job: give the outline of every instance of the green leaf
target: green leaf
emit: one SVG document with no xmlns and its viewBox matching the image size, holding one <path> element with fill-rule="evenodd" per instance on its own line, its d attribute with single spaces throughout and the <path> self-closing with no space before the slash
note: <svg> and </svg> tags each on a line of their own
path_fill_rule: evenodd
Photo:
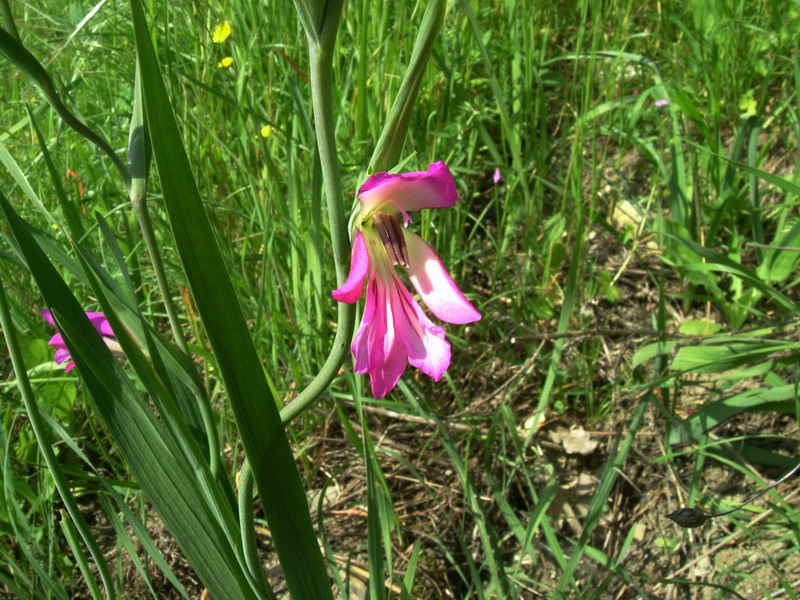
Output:
<svg viewBox="0 0 800 600">
<path fill-rule="evenodd" d="M 2 163 L 13 177 L 17 184 L 27 197 L 47 219 L 53 225 L 58 225 L 58 220 L 54 218 L 41 201 L 41 200 L 31 186 L 22 170 L 3 144 L 0 140 L 0 163 Z"/>
<path fill-rule="evenodd" d="M 48 148 L 43 134 L 36 120 L 34 113 L 29 108 L 28 115 L 31 125 L 35 132 L 43 158 L 48 170 L 53 187 L 63 215 L 66 221 L 69 232 L 76 239 L 81 239 L 85 233 L 78 208 L 67 196 L 58 174 L 57 169 Z"/>
<path fill-rule="evenodd" d="M 679 327 L 679 332 L 684 335 L 711 335 L 720 331 L 723 326 L 719 323 L 714 322 L 706 319 L 695 319 L 682 322 Z"/>
<path fill-rule="evenodd" d="M 725 272 L 735 276 L 759 291 L 793 314 L 800 314 L 800 308 L 786 296 L 763 281 L 754 273 L 738 262 L 722 254 L 688 239 L 668 234 L 695 253 L 705 258 L 707 262 L 686 266 L 687 269 L 699 272 L 710 271 Z"/>
<path fill-rule="evenodd" d="M 115 441 L 137 480 L 190 562 L 216 599 L 257 599 L 225 532 L 205 500 L 194 474 L 185 460 L 181 460 L 182 452 L 172 437 L 154 415 L 151 407 L 141 397 L 86 316 L 81 306 L 31 235 L 29 226 L 15 212 L 4 196 L 0 192 L 0 204 L 30 271 L 54 316 L 91 398 L 96 412 Z"/>
<path fill-rule="evenodd" d="M 780 402 L 794 399 L 797 390 L 795 385 L 787 385 L 775 388 L 762 388 L 751 390 L 720 400 L 709 403 L 689 418 L 681 421 L 679 425 L 671 430 L 669 438 L 669 444 L 679 444 L 693 439 L 699 441 L 705 432 L 710 430 L 729 418 L 747 410 L 771 410 L 775 408 L 774 402 Z"/>
<path fill-rule="evenodd" d="M 764 262 L 758 267 L 757 272 L 766 282 L 781 284 L 796 272 L 800 257 L 800 223 L 796 223 L 787 233 L 775 238 L 774 247 L 767 249 Z"/>
<path fill-rule="evenodd" d="M 740 342 L 725 340 L 721 345 L 705 343 L 700 345 L 683 347 L 679 349 L 670 366 L 672 370 L 677 371 L 701 373 L 719 373 L 727 371 L 745 364 L 756 362 L 779 352 L 795 352 L 800 348 L 800 344 L 793 342 L 764 341 L 756 339 Z"/>
<path fill-rule="evenodd" d="M 154 158 L 176 246 L 210 343 L 215 353 L 245 451 L 252 467 L 263 508 L 290 592 L 294 600 L 332 598 L 332 592 L 318 543 L 312 527 L 307 500 L 279 414 L 253 343 L 225 263 L 220 252 L 186 154 L 155 53 L 140 0 L 132 0 L 132 10 L 146 121 Z"/>
<path fill-rule="evenodd" d="M 663 355 L 669 355 L 677 344 L 677 342 L 671 341 L 667 342 L 658 342 L 646 345 L 635 352 L 631 360 L 631 366 L 635 368 L 648 361 Z"/>
</svg>

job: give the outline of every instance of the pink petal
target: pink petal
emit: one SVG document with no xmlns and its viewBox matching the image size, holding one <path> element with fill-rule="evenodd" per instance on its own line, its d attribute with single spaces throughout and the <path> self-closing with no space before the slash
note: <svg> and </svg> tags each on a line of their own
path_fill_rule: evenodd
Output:
<svg viewBox="0 0 800 600">
<path fill-rule="evenodd" d="M 387 349 L 384 361 L 376 366 L 370 371 L 371 387 L 373 397 L 377 399 L 384 397 L 396 386 L 399 379 L 405 371 L 407 362 L 407 356 L 403 344 L 399 343 L 394 335 L 386 337 Z"/>
<path fill-rule="evenodd" d="M 56 349 L 53 360 L 58 364 L 67 363 L 65 367 L 65 373 L 71 371 L 76 365 L 72 358 L 61 333 L 57 333 L 49 340 L 48 344 Z M 118 345 L 114 342 L 115 336 L 111 327 L 103 313 L 95 312 L 85 312 L 86 316 L 90 321 L 94 327 L 106 340 L 106 344 Z M 40 314 L 50 325 L 57 326 L 50 310 L 42 310 Z"/>
<path fill-rule="evenodd" d="M 108 337 L 115 338 L 113 331 L 104 314 L 99 312 L 86 312 L 85 314 L 97 331 L 103 336 Z M 56 326 L 54 318 L 50 310 L 42 310 L 40 313 L 43 318 L 52 326 Z M 58 345 L 65 346 L 62 338 L 59 337 Z M 54 345 L 55 336 L 51 340 L 50 345 Z"/>
<path fill-rule="evenodd" d="M 71 356 L 69 351 L 65 348 L 59 348 L 54 355 L 54 360 L 57 364 L 61 364 L 69 360 L 71 360 Z"/>
<path fill-rule="evenodd" d="M 382 279 L 373 275 L 369 280 L 364 314 L 361 325 L 353 341 L 352 349 L 355 359 L 354 371 L 358 373 L 370 373 L 372 394 L 376 398 L 381 398 L 393 389 L 406 367 L 407 358 L 404 346 L 396 338 L 394 327 L 394 317 L 388 313 L 387 289 Z"/>
<path fill-rule="evenodd" d="M 430 208 L 450 208 L 459 200 L 451 172 L 444 162 L 438 162 L 430 165 L 428 170 L 398 174 L 378 173 L 370 177 L 360 189 L 358 196 L 362 206 L 362 211 L 370 211 L 385 203 L 394 203 L 405 212 Z"/>
<path fill-rule="evenodd" d="M 361 298 L 364 286 L 364 281 L 367 275 L 369 268 L 369 257 L 366 245 L 362 234 L 359 230 L 353 239 L 350 270 L 347 279 L 343 285 L 332 293 L 333 297 L 338 301 L 348 303 L 355 303 Z"/>
<path fill-rule="evenodd" d="M 364 311 L 361 324 L 352 342 L 351 349 L 354 356 L 354 372 L 361 374 L 366 373 L 369 368 L 369 358 L 371 353 L 371 349 L 369 344 L 370 332 L 373 327 L 380 327 L 385 334 L 385 314 L 382 323 L 372 323 L 375 318 L 376 306 L 378 302 L 378 291 L 374 281 L 376 275 L 372 275 L 368 283 Z M 376 348 L 376 351 L 382 352 L 382 348 Z"/>
<path fill-rule="evenodd" d="M 96 330 L 103 336 L 108 337 L 115 338 L 114 333 L 107 319 L 103 313 L 95 312 L 85 312 L 86 315 Z"/>
<path fill-rule="evenodd" d="M 396 292 L 392 298 L 392 312 L 397 336 L 403 343 L 407 354 L 409 363 L 437 381 L 449 366 L 451 357 L 450 344 L 446 341 L 444 329 L 433 324 L 399 279 L 395 279 Z"/>
<path fill-rule="evenodd" d="M 48 340 L 48 345 L 58 349 L 61 348 L 66 348 L 66 345 L 62 335 L 58 333 L 53 335 L 49 341 Z"/>
<path fill-rule="evenodd" d="M 416 234 L 403 230 L 408 251 L 410 264 L 409 269 L 409 277 L 417 292 L 434 315 L 443 321 L 456 324 L 463 324 L 477 321 L 481 319 L 481 315 L 466 298 L 454 282 L 434 250 Z"/>
<path fill-rule="evenodd" d="M 370 374 L 372 395 L 380 399 L 393 389 L 409 363 L 438 381 L 450 363 L 450 346 L 445 337 L 444 330 L 431 322 L 397 276 L 393 274 L 391 281 L 388 285 L 379 277 L 373 275 L 369 280 L 364 316 L 352 348 L 355 358 L 355 372 Z"/>
<path fill-rule="evenodd" d="M 385 286 L 382 285 L 380 278 L 376 277 L 370 282 L 375 290 L 374 312 L 366 334 L 367 356 L 367 370 L 371 374 L 386 361 L 386 344 L 387 338 L 394 338 L 388 319 Z"/>
<path fill-rule="evenodd" d="M 392 311 L 392 298 L 393 288 L 384 286 L 386 294 L 383 298 L 382 311 L 386 318 L 385 335 L 375 341 L 382 345 L 382 360 L 371 360 L 370 370 L 371 388 L 373 397 L 377 399 L 385 396 L 394 388 L 406 369 L 407 363 L 407 355 L 404 345 L 398 338 L 396 327 L 396 316 Z M 376 279 L 376 284 L 383 285 L 381 279 Z"/>
</svg>

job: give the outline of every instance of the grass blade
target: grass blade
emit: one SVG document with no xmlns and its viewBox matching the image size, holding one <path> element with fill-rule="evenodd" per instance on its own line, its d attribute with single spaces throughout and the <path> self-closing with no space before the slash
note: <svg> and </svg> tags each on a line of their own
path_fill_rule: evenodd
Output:
<svg viewBox="0 0 800 600">
<path fill-rule="evenodd" d="M 129 183 L 129 177 L 126 168 L 119 157 L 105 140 L 81 121 L 65 106 L 57 92 L 52 79 L 42 64 L 16 39 L 5 30 L 0 29 L 0 54 L 16 66 L 34 83 L 39 87 L 47 100 L 56 112 L 68 125 L 85 138 L 94 144 L 110 158 L 120 174 L 127 187 Z"/>
<path fill-rule="evenodd" d="M 245 451 L 252 467 L 266 517 L 290 592 L 295 599 L 332 597 L 331 588 L 307 507 L 307 501 L 277 409 L 245 321 L 225 263 L 218 247 L 185 151 L 139 0 L 131 1 L 146 120 L 166 206 L 178 251 L 224 381 Z"/>
<path fill-rule="evenodd" d="M 216 598 L 235 600 L 256 598 L 234 551 L 207 503 L 189 466 L 180 459 L 182 452 L 154 415 L 150 405 L 144 402 L 85 315 L 77 300 L 34 240 L 28 225 L 18 216 L 4 196 L 0 193 L 0 204 L 27 264 L 56 320 L 93 402 L 94 407 L 147 495 L 195 569 Z"/>
</svg>

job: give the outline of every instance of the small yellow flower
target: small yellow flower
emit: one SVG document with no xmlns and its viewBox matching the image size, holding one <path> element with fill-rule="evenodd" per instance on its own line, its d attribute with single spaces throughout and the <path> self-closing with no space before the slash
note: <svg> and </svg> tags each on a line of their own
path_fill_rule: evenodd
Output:
<svg viewBox="0 0 800 600">
<path fill-rule="evenodd" d="M 269 125 L 265 125 L 260 129 L 261 137 L 266 138 L 270 136 L 273 130 L 273 127 Z"/>
<path fill-rule="evenodd" d="M 53 230 L 55 230 L 59 229 L 59 226 L 57 224 L 53 223 L 52 222 L 51 226 Z"/>
<path fill-rule="evenodd" d="M 218 62 L 218 67 L 221 68 L 226 68 L 231 66 L 232 65 L 234 61 L 233 57 L 227 56 L 222 59 L 222 60 Z"/>
<path fill-rule="evenodd" d="M 231 35 L 232 31 L 230 23 L 226 21 L 215 27 L 212 38 L 213 43 L 222 43 Z"/>
</svg>

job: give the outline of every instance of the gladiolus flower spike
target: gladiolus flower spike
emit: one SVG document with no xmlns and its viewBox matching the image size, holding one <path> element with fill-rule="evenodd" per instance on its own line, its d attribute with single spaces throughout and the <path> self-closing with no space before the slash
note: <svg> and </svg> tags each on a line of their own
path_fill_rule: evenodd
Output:
<svg viewBox="0 0 800 600">
<path fill-rule="evenodd" d="M 93 312 L 86 312 L 87 317 L 112 351 L 116 354 L 122 354 L 111 327 L 103 313 Z M 67 363 L 65 367 L 65 373 L 70 371 L 76 366 L 72 358 L 61 334 L 57 333 L 49 340 L 48 344 L 56 349 L 54 357 L 54 361 L 59 364 Z M 49 324 L 55 327 L 56 324 L 51 312 L 48 310 L 42 310 L 41 315 Z"/>
<path fill-rule="evenodd" d="M 378 173 L 370 177 L 357 194 L 362 208 L 356 217 L 349 276 L 344 284 L 333 292 L 333 297 L 340 302 L 355 303 L 362 297 L 366 281 L 366 298 L 362 321 L 351 347 L 355 360 L 355 373 L 370 373 L 373 397 L 381 398 L 394 388 L 409 363 L 437 381 L 450 365 L 451 352 L 443 328 L 431 322 L 398 275 L 397 266 L 403 267 L 416 291 L 433 314 L 443 322 L 462 324 L 479 321 L 481 316 L 456 285 L 434 250 L 417 235 L 405 229 L 411 219 L 409 212 L 430 208 L 450 208 L 459 200 L 451 172 L 443 162 L 436 162 L 425 171 L 398 174 Z"/>
</svg>

